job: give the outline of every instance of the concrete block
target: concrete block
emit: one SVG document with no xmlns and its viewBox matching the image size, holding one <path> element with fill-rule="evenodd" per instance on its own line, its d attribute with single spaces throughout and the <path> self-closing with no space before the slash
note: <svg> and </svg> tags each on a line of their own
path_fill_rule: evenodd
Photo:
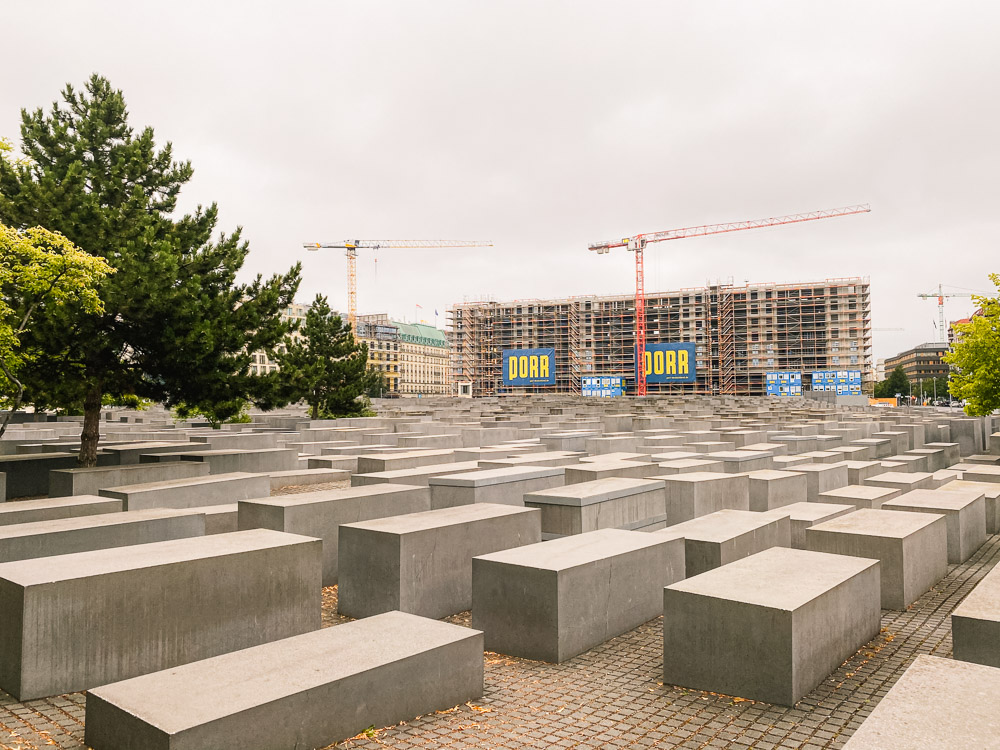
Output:
<svg viewBox="0 0 1000 750">
<path fill-rule="evenodd" d="M 304 493 L 242 501 L 238 505 L 238 526 L 240 530 L 263 528 L 321 539 L 323 543 L 323 586 L 332 586 L 338 583 L 338 548 L 339 528 L 343 524 L 430 510 L 430 492 L 429 488 L 407 485 L 377 484 L 373 485 Z"/>
<path fill-rule="evenodd" d="M 806 500 L 807 496 L 807 478 L 802 473 L 776 470 L 761 470 L 748 472 L 749 488 L 749 511 L 764 511 Z"/>
<path fill-rule="evenodd" d="M 889 471 L 864 479 L 864 485 L 869 486 L 892 488 L 907 492 L 918 489 L 932 489 L 933 475 L 925 472 L 905 472 Z"/>
<path fill-rule="evenodd" d="M 724 473 L 743 473 L 753 471 L 770 469 L 774 468 L 772 456 L 768 452 L 745 451 L 724 451 L 701 454 L 705 458 L 722 461 Z"/>
<path fill-rule="evenodd" d="M 664 587 L 684 577 L 684 540 L 615 529 L 605 529 L 547 542 L 518 547 L 472 559 L 473 586 L 472 626 L 484 632 L 487 650 L 550 662 L 563 662 L 660 615 Z"/>
<path fill-rule="evenodd" d="M 791 547 L 795 549 L 806 549 L 806 530 L 814 524 L 819 523 L 851 513 L 856 509 L 853 505 L 815 502 L 796 502 L 761 514 L 773 518 L 787 516 L 790 521 L 790 531 Z"/>
<path fill-rule="evenodd" d="M 226 433 L 213 430 L 211 434 L 191 435 L 191 442 L 206 444 L 214 450 L 218 449 L 235 450 L 252 450 L 272 448 L 278 448 L 278 435 L 274 433 Z"/>
<path fill-rule="evenodd" d="M 321 468 L 314 468 L 312 469 L 299 469 L 287 471 L 270 472 L 268 475 L 270 479 L 270 488 L 272 492 L 288 487 L 305 486 L 345 481 L 349 480 L 351 476 L 350 471 Z"/>
<path fill-rule="evenodd" d="M 261 449 L 226 449 L 191 451 L 175 454 L 164 453 L 152 454 L 141 454 L 140 463 L 152 463 L 173 460 L 207 463 L 213 475 L 241 472 L 246 473 L 267 473 L 275 471 L 286 471 L 298 468 L 298 455 L 293 449 L 265 448 Z"/>
<path fill-rule="evenodd" d="M 86 744 L 96 750 L 211 748 L 215 750 L 267 750 L 320 747 L 358 735 L 370 726 L 385 726 L 473 700 L 483 695 L 483 636 L 480 632 L 399 612 L 391 612 L 336 627 L 318 630 L 94 689 L 87 694 Z"/>
<path fill-rule="evenodd" d="M 0 526 L 88 516 L 106 513 L 122 512 L 122 501 L 94 496 L 81 495 L 73 497 L 46 498 L 8 503 L 0 503 Z"/>
<path fill-rule="evenodd" d="M 540 510 L 495 504 L 478 503 L 340 526 L 338 607 L 341 614 L 358 619 L 394 609 L 437 619 L 470 609 L 472 602 L 471 570 L 473 557 L 541 541 Z"/>
<path fill-rule="evenodd" d="M 735 442 L 723 441 L 702 441 L 700 442 L 690 442 L 683 445 L 682 448 L 696 453 L 734 452 L 736 448 Z"/>
<path fill-rule="evenodd" d="M 0 455 L 0 473 L 5 474 L 5 499 L 44 496 L 48 493 L 50 471 L 58 469 L 70 469 L 79 467 L 76 454 L 54 452 L 22 455 Z M 97 456 L 98 466 L 104 466 L 112 464 L 116 458 L 100 451 Z"/>
<path fill-rule="evenodd" d="M 476 503 L 484 503 L 523 506 L 525 494 L 563 486 L 565 482 L 564 467 L 521 466 L 496 469 L 485 469 L 468 472 L 433 477 L 428 480 L 432 510 Z"/>
<path fill-rule="evenodd" d="M 857 509 L 880 509 L 883 502 L 900 496 L 902 491 L 897 489 L 858 485 L 854 484 L 820 493 L 817 500 L 821 503 L 850 504 Z"/>
<path fill-rule="evenodd" d="M 0 564 L 0 611 L 8 614 L 0 619 L 0 687 L 21 701 L 82 690 L 318 629 L 321 623 L 321 541 L 265 530 L 191 538 Z"/>
<path fill-rule="evenodd" d="M 479 467 L 483 469 L 489 469 L 530 466 L 555 467 L 577 464 L 583 454 L 579 452 L 557 451 L 547 451 L 545 452 L 535 453 L 503 459 L 479 460 Z"/>
<path fill-rule="evenodd" d="M 812 451 L 799 454 L 802 457 L 808 458 L 811 463 L 826 464 L 838 463 L 847 460 L 845 456 L 841 453 L 832 451 Z"/>
<path fill-rule="evenodd" d="M 127 513 L 107 513 L 96 515 L 15 524 L 0 527 L 0 563 L 62 555 L 200 536 L 205 535 L 205 518 L 201 515 L 189 514 L 179 515 L 169 510 L 156 509 Z"/>
<path fill-rule="evenodd" d="M 947 468 L 961 461 L 960 445 L 958 443 L 944 442 L 929 442 L 924 444 L 923 448 L 924 450 L 940 448 L 944 450 L 944 466 L 940 468 Z"/>
<path fill-rule="evenodd" d="M 1000 455 L 981 455 L 973 455 L 964 459 L 965 463 L 977 465 L 997 466 L 1000 465 Z"/>
<path fill-rule="evenodd" d="M 663 480 L 614 477 L 524 494 L 524 506 L 539 509 L 541 513 L 541 527 L 543 538 L 547 538 L 584 533 L 606 528 L 634 530 L 661 527 L 666 524 L 666 507 Z"/>
<path fill-rule="evenodd" d="M 112 445 L 102 445 L 102 451 L 117 459 L 111 462 L 120 465 L 134 465 L 140 463 L 141 454 L 164 453 L 173 453 L 195 448 L 191 443 L 186 441 L 145 441 Z"/>
<path fill-rule="evenodd" d="M 846 462 L 831 464 L 820 464 L 812 463 L 795 465 L 791 470 L 804 474 L 807 480 L 807 501 L 814 502 L 818 500 L 818 495 L 823 492 L 845 486 L 849 483 L 849 474 Z"/>
<path fill-rule="evenodd" d="M 993 567 L 954 610 L 951 615 L 953 650 L 955 659 L 1000 668 L 1000 568 Z"/>
<path fill-rule="evenodd" d="M 664 683 L 792 706 L 819 684 L 850 655 L 878 634 L 880 625 L 878 561 L 776 547 L 664 588 L 663 650 Z"/>
<path fill-rule="evenodd" d="M 919 454 L 905 453 L 888 457 L 885 461 L 900 464 L 899 472 L 918 472 L 927 473 L 929 470 L 929 457 L 925 454 Z"/>
<path fill-rule="evenodd" d="M 363 486 L 375 484 L 403 484 L 428 487 L 430 478 L 445 475 L 456 474 L 479 470 L 479 465 L 477 461 L 459 461 L 451 463 L 433 464 L 419 467 L 382 472 L 375 472 L 368 474 L 355 474 L 351 476 L 351 486 Z"/>
<path fill-rule="evenodd" d="M 659 465 L 655 463 L 632 461 L 591 461 L 565 467 L 565 485 L 593 481 L 599 479 L 615 477 L 644 478 L 660 473 Z"/>
<path fill-rule="evenodd" d="M 306 460 L 306 467 L 308 470 L 321 469 L 341 471 L 347 471 L 351 473 L 357 472 L 358 456 L 350 455 L 335 456 L 335 455 L 309 456 Z"/>
<path fill-rule="evenodd" d="M 55 497 L 81 495 L 96 495 L 101 489 L 122 486 L 207 476 L 210 468 L 206 463 L 176 462 L 153 464 L 138 464 L 84 468 L 60 469 L 50 471 L 48 496 Z"/>
<path fill-rule="evenodd" d="M 264 474 L 233 473 L 196 478 L 103 489 L 98 492 L 100 496 L 121 500 L 125 510 L 140 510 L 160 507 L 167 508 L 186 508 L 226 504 L 259 497 L 270 496 L 270 478 Z"/>
<path fill-rule="evenodd" d="M 848 470 L 848 485 L 862 485 L 866 479 L 886 472 L 888 470 L 881 461 L 853 461 L 849 460 L 845 462 Z"/>
<path fill-rule="evenodd" d="M 867 438 L 851 441 L 850 445 L 864 446 L 869 447 L 875 452 L 874 459 L 881 459 L 886 458 L 896 452 L 893 440 L 886 438 Z"/>
<path fill-rule="evenodd" d="M 721 510 L 653 533 L 652 535 L 665 538 L 683 538 L 685 542 L 685 575 L 689 578 L 776 546 L 790 547 L 790 521 L 788 516 L 767 516 L 759 512 L 732 510 Z"/>
<path fill-rule="evenodd" d="M 948 562 L 952 564 L 960 564 L 973 555 L 987 539 L 985 497 L 981 491 L 974 489 L 955 489 L 951 490 L 915 490 L 883 503 L 882 509 L 926 513 L 945 516 L 947 522 Z"/>
<path fill-rule="evenodd" d="M 1000 720 L 995 711 L 995 697 L 1000 691 L 1000 669 L 920 654 L 881 700 L 844 746 L 844 750 L 914 750 L 920 748 L 985 748 L 994 746 L 1000 733 Z"/>
<path fill-rule="evenodd" d="M 659 463 L 656 476 L 667 476 L 677 474 L 696 472 L 723 472 L 723 463 L 719 461 L 692 459 L 681 459 L 683 460 L 669 461 Z"/>
<path fill-rule="evenodd" d="M 679 475 L 663 477 L 665 482 L 667 525 L 672 525 L 724 509 L 749 510 L 749 480 L 746 474 L 730 474 L 706 472 L 694 472 Z"/>
<path fill-rule="evenodd" d="M 947 468 L 950 464 L 947 463 L 947 455 L 944 448 L 934 448 L 926 447 L 908 450 L 906 455 L 924 456 L 927 460 L 925 471 L 933 472 Z"/>
<path fill-rule="evenodd" d="M 981 482 L 1000 483 L 1000 467 L 981 465 L 974 465 L 963 471 L 963 480 Z"/>
<path fill-rule="evenodd" d="M 900 511 L 863 509 L 845 516 L 814 525 L 806 530 L 806 545 L 811 550 L 881 560 L 881 596 L 883 609 L 903 610 L 947 574 L 947 526 L 944 516 Z"/>
<path fill-rule="evenodd" d="M 772 458 L 772 463 L 775 470 L 785 470 L 794 471 L 795 466 L 812 463 L 809 458 L 797 455 L 779 455 Z"/>
<path fill-rule="evenodd" d="M 993 534 L 1000 533 L 1000 483 L 992 483 L 974 482 L 963 480 L 952 480 L 941 485 L 938 489 L 944 490 L 971 489 L 977 490 L 983 493 L 985 499 L 986 513 L 986 526 L 987 534 Z M 0 506 L 1 512 L 3 506 Z"/>
</svg>

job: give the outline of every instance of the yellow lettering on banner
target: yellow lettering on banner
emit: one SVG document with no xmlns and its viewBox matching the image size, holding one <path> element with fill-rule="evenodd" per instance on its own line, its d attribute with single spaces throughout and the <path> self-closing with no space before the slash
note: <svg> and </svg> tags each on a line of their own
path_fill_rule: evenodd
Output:
<svg viewBox="0 0 1000 750">
<path fill-rule="evenodd" d="M 523 355 L 518 358 L 519 360 L 519 377 L 523 379 L 528 377 L 528 356 Z"/>
<path fill-rule="evenodd" d="M 532 378 L 538 378 L 539 360 L 539 355 L 532 355 L 529 359 L 529 376 Z"/>
<path fill-rule="evenodd" d="M 517 357 L 512 356 L 508 358 L 508 380 L 514 381 L 513 380 L 517 379 L 518 373 L 518 366 Z"/>
<path fill-rule="evenodd" d="M 542 356 L 540 363 L 539 374 L 541 379 L 549 379 L 549 356 Z"/>
<path fill-rule="evenodd" d="M 675 350 L 668 350 L 666 353 L 666 367 L 665 374 L 677 375 L 677 359 Z"/>
<path fill-rule="evenodd" d="M 657 375 L 662 375 L 664 372 L 664 354 L 662 350 L 655 350 L 653 353 L 653 372 Z"/>
<path fill-rule="evenodd" d="M 644 355 L 644 371 L 647 376 L 652 373 L 652 356 L 651 352 L 645 350 Z"/>
<path fill-rule="evenodd" d="M 689 374 L 689 365 L 688 352 L 685 348 L 678 350 L 678 372 L 685 375 Z"/>
</svg>

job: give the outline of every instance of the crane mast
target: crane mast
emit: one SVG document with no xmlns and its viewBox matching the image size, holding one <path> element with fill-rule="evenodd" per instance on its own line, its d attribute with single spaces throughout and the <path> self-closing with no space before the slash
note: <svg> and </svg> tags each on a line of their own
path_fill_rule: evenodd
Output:
<svg viewBox="0 0 1000 750">
<path fill-rule="evenodd" d="M 484 247 L 494 245 L 490 241 L 448 240 L 343 240 L 332 242 L 303 242 L 303 247 L 310 251 L 317 251 L 321 249 L 343 249 L 348 260 L 348 317 L 352 330 L 356 332 L 357 306 L 357 249 L 366 249 L 377 250 L 383 248 L 391 249 L 458 248 Z"/>
<path fill-rule="evenodd" d="M 937 293 L 917 294 L 918 298 L 925 299 L 932 299 L 936 297 L 938 308 L 938 333 L 941 343 L 947 343 L 947 333 L 945 329 L 944 300 L 947 297 L 963 297 L 970 298 L 974 295 L 970 293 L 947 293 L 943 292 L 943 285 L 939 283 Z"/>
<path fill-rule="evenodd" d="M 636 394 L 640 396 L 647 395 L 647 386 L 644 362 L 646 339 L 646 328 L 643 256 L 645 248 L 648 243 L 710 235 L 804 222 L 870 212 L 870 204 L 859 204 L 851 206 L 754 220 L 714 224 L 639 234 L 621 239 L 592 243 L 587 248 L 600 254 L 607 254 L 612 248 L 624 247 L 635 253 L 635 290 Z"/>
</svg>

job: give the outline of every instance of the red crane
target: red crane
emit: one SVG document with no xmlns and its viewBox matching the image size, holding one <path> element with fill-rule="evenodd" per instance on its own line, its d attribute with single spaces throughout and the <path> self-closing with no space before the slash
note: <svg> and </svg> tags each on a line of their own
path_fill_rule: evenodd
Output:
<svg viewBox="0 0 1000 750">
<path fill-rule="evenodd" d="M 635 328 L 636 362 L 641 363 L 645 352 L 646 338 L 646 326 L 643 257 L 645 246 L 649 243 L 797 223 L 870 212 L 870 204 L 862 204 L 846 207 L 754 220 L 707 225 L 640 234 L 618 240 L 593 243 L 587 247 L 599 254 L 605 254 L 615 247 L 625 247 L 635 253 L 636 292 L 635 297 Z M 636 392 L 640 397 L 647 394 L 645 366 L 637 366 L 636 377 Z"/>
</svg>

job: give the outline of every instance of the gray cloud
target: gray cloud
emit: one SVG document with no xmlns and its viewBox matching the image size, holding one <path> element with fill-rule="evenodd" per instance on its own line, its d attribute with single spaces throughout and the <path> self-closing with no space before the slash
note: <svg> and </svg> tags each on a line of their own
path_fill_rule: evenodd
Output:
<svg viewBox="0 0 1000 750">
<path fill-rule="evenodd" d="M 873 282 L 874 326 L 906 328 L 902 333 L 876 333 L 876 357 L 934 338 L 935 305 L 915 297 L 940 283 L 988 290 L 987 272 L 1000 271 L 996 241 L 1000 153 L 996 147 L 999 6 L 994 3 L 704 1 L 696 3 L 586 2 L 203 3 L 59 2 L 9 4 L 4 16 L 11 29 L 0 52 L 0 134 L 17 135 L 19 107 L 48 106 L 63 84 L 99 71 L 125 91 L 135 125 L 150 124 L 197 168 L 184 205 L 217 200 L 225 229 L 241 224 L 252 246 L 247 272 L 272 273 L 301 257 L 306 263 L 301 299 L 326 292 L 335 306 L 346 306 L 345 260 L 334 252 L 304 255 L 302 240 L 358 238 L 493 239 L 497 247 L 479 250 L 385 251 L 359 260 L 360 310 L 411 318 L 418 302 L 425 319 L 466 297 L 526 298 L 631 291 L 632 257 L 622 250 L 600 257 L 586 251 L 587 242 L 633 233 L 871 202 L 871 215 L 662 244 L 648 253 L 648 290 L 698 285 L 709 279 L 788 281 L 866 274 Z M 950 318 L 969 313 L 969 300 L 953 300 L 946 306 Z"/>
</svg>

